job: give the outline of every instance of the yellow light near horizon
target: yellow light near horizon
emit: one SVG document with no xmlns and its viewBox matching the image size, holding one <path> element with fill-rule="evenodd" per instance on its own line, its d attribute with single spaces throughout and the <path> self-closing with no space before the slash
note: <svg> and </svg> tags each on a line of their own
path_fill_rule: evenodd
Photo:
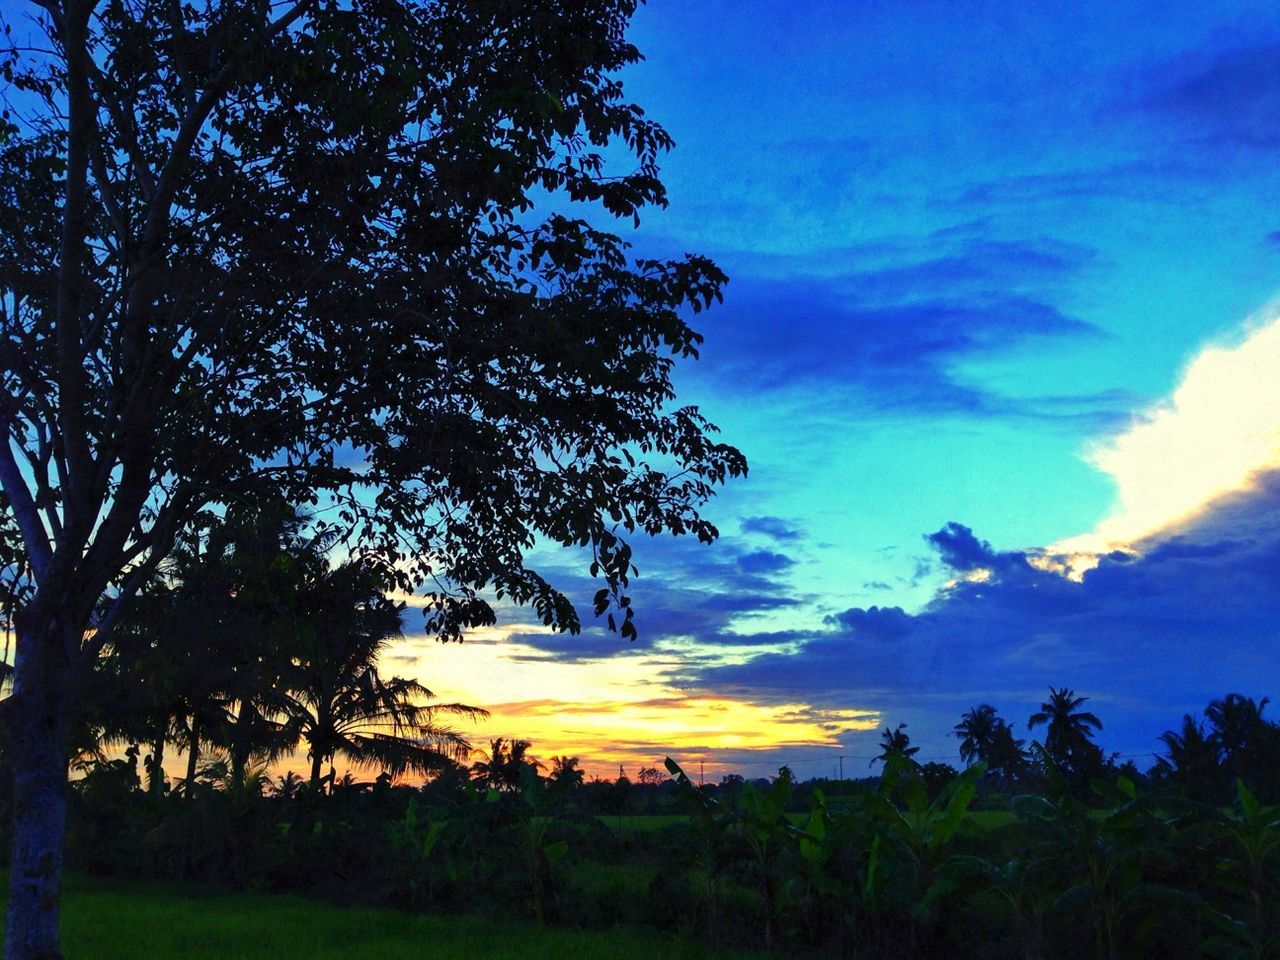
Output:
<svg viewBox="0 0 1280 960">
<path fill-rule="evenodd" d="M 533 652 L 528 648 L 500 641 L 498 631 L 490 631 L 485 642 L 442 645 L 413 640 L 398 647 L 391 671 L 416 676 L 443 699 L 465 702 L 491 710 L 491 719 L 464 728 L 476 747 L 484 750 L 495 736 L 533 740 L 533 753 L 545 762 L 555 755 L 579 756 L 583 768 L 593 775 L 616 776 L 618 766 L 659 766 L 666 753 L 707 759 L 706 770 L 721 769 L 715 758 L 720 751 L 837 748 L 840 730 L 875 730 L 880 715 L 866 710 L 821 711 L 802 703 L 758 703 L 726 696 L 692 695 L 661 681 L 664 653 L 649 652 L 584 662 L 509 659 Z"/>
<path fill-rule="evenodd" d="M 1091 532 L 1062 541 L 1048 548 L 1053 553 L 1100 553 L 1141 543 L 1145 539 L 1195 518 L 1219 497 L 1248 489 L 1261 472 L 1280 467 L 1280 317 L 1254 327 L 1237 346 L 1207 346 L 1191 361 L 1172 397 L 1149 411 L 1125 432 L 1090 449 L 1086 459 L 1116 481 L 1118 498 L 1110 514 Z M 1087 564 L 1076 562 L 1070 568 L 1077 573 Z"/>
</svg>

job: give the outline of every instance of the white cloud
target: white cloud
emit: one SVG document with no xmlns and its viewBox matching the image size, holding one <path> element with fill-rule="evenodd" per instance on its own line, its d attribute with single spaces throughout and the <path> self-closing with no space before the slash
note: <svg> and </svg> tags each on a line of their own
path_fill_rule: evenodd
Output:
<svg viewBox="0 0 1280 960">
<path fill-rule="evenodd" d="M 1246 326 L 1244 336 L 1233 345 L 1207 345 L 1190 362 L 1172 396 L 1142 414 L 1124 433 L 1093 445 L 1085 454 L 1088 461 L 1115 480 L 1118 496 L 1109 514 L 1090 532 L 1059 542 L 1048 549 L 1056 553 L 1097 553 L 1133 545 L 1194 519 L 1221 497 L 1250 489 L 1263 472 L 1280 466 L 1280 315 Z"/>
</svg>

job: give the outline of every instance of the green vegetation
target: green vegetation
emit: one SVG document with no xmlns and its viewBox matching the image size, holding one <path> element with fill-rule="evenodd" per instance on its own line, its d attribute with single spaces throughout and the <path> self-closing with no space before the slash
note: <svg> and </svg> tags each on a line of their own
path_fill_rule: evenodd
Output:
<svg viewBox="0 0 1280 960">
<path fill-rule="evenodd" d="M 260 950 L 285 938 L 281 954 L 324 957 L 354 941 L 370 956 L 396 957 L 417 930 L 447 952 L 455 941 L 481 945 L 490 956 L 603 951 L 627 958 L 630 943 L 665 956 L 722 955 L 723 950 L 866 960 L 971 956 L 997 960 L 1116 960 L 1154 956 L 1271 958 L 1280 946 L 1280 809 L 1238 778 L 1229 796 L 1202 803 L 1168 780 L 1135 780 L 1112 767 L 1082 786 L 1035 743 L 1012 796 L 1008 779 L 979 762 L 945 781 L 903 751 L 888 754 L 875 780 L 796 783 L 785 767 L 774 778 L 696 786 L 669 760 L 670 779 L 614 782 L 542 775 L 527 742 L 497 741 L 472 770 L 438 775 L 421 788 L 341 780 L 319 788 L 292 780 L 197 781 L 193 790 L 144 790 L 137 750 L 122 760 L 93 762 L 73 793 L 70 858 L 75 869 L 111 879 L 72 888 L 73 903 L 90 894 L 84 916 L 141 911 L 161 919 L 151 955 L 195 956 L 183 944 L 208 941 L 218 957 Z M 130 955 L 153 921 L 106 928 L 68 915 L 68 943 L 94 956 Z M 193 901 L 137 882 L 149 879 L 219 886 Z M 1243 765 L 1255 740 L 1248 736 L 1235 745 Z M 310 900 L 262 896 L 266 892 L 305 894 Z"/>
<path fill-rule="evenodd" d="M 648 960 L 656 956 L 695 959 L 714 956 L 708 949 L 680 938 L 625 930 L 602 932 L 539 929 L 526 924 L 507 922 L 496 924 L 480 917 L 436 917 L 386 910 L 341 908 L 292 896 L 224 892 L 194 889 L 176 892 L 166 885 L 73 877 L 66 887 L 63 918 L 64 948 L 67 960 L 214 960 L 256 960 L 267 955 L 278 960 L 419 960 L 425 955 L 442 958 L 484 957 L 488 960 L 594 960 L 604 956 L 620 960 Z"/>
</svg>

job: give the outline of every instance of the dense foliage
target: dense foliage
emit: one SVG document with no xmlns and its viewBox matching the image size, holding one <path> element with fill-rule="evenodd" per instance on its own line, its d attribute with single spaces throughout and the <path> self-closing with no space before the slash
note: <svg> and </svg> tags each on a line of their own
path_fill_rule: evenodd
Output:
<svg viewBox="0 0 1280 960">
<path fill-rule="evenodd" d="M 91 762 L 74 790 L 71 863 L 87 871 L 118 876 L 207 881 L 247 888 L 303 892 L 333 901 L 591 928 L 658 927 L 720 948 L 771 949 L 783 955 L 866 957 L 1106 958 L 1165 956 L 1272 957 L 1280 946 L 1280 809 L 1273 782 L 1231 779 L 1227 757 L 1247 756 L 1259 767 L 1271 738 L 1257 702 L 1231 695 L 1210 705 L 1207 738 L 1223 744 L 1227 716 L 1252 704 L 1253 728 L 1231 753 L 1221 746 L 1214 793 L 1170 752 L 1145 776 L 1111 761 L 1083 785 L 1038 743 L 1025 752 L 1017 781 L 979 761 L 958 774 L 915 763 L 905 752 L 886 753 L 882 775 L 859 781 L 796 781 L 786 767 L 769 781 L 727 776 L 718 784 L 696 787 L 675 763 L 612 781 L 583 778 L 574 758 L 557 757 L 546 777 L 526 741 L 495 740 L 471 765 L 445 764 L 421 787 L 397 785 L 389 775 L 364 784 L 347 776 L 325 790 L 289 774 L 270 781 L 261 770 L 236 780 L 213 768 L 171 790 L 145 791 L 138 747 L 120 759 Z M 886 742 L 902 740 L 903 730 L 888 728 Z"/>
</svg>

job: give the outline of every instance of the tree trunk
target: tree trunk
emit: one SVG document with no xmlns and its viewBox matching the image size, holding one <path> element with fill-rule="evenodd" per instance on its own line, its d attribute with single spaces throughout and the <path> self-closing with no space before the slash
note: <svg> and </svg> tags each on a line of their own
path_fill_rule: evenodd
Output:
<svg viewBox="0 0 1280 960">
<path fill-rule="evenodd" d="M 310 781 L 312 788 L 318 792 L 320 785 L 321 777 L 322 759 L 318 752 L 312 754 L 311 776 Z"/>
<path fill-rule="evenodd" d="M 59 960 L 59 897 L 67 802 L 66 711 L 56 690 L 39 689 L 49 685 L 50 672 L 39 671 L 44 677 L 18 677 L 21 693 L 15 694 L 11 722 L 14 781 L 14 822 L 3 960 Z M 19 655 L 19 672 L 25 658 Z"/>
<path fill-rule="evenodd" d="M 166 781 L 163 769 L 163 762 L 165 745 L 168 728 L 168 718 L 166 717 L 158 726 L 154 734 L 154 740 L 151 754 L 148 760 L 148 789 L 150 793 L 157 795 L 163 794 Z"/>
<path fill-rule="evenodd" d="M 230 775 L 231 783 L 236 786 L 244 786 L 248 765 L 252 755 L 255 714 L 254 709 L 247 701 L 241 700 L 240 708 L 231 729 L 230 758 Z"/>
<path fill-rule="evenodd" d="M 194 796 L 199 754 L 200 740 L 198 722 L 194 714 L 190 721 L 190 738 L 188 746 L 188 755 L 186 781 L 186 799 L 191 800 Z"/>
</svg>

